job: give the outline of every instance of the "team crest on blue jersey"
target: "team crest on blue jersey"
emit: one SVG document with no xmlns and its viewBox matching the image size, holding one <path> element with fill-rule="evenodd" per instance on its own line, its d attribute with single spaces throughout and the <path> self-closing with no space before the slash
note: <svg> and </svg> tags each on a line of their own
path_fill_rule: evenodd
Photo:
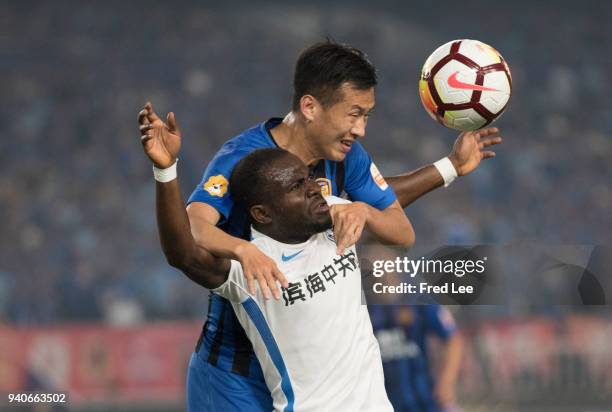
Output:
<svg viewBox="0 0 612 412">
<path fill-rule="evenodd" d="M 317 178 L 316 181 L 319 185 L 321 189 L 321 194 L 324 196 L 328 196 L 332 195 L 332 185 L 330 180 L 326 178 Z"/>
<path fill-rule="evenodd" d="M 212 196 L 223 197 L 227 191 L 228 187 L 228 182 L 226 178 L 222 175 L 216 175 L 210 177 L 203 185 L 204 189 Z"/>
<path fill-rule="evenodd" d="M 411 325 L 414 321 L 414 315 L 412 309 L 408 307 L 400 307 L 397 313 L 396 314 L 396 318 L 397 324 L 406 327 Z"/>
</svg>

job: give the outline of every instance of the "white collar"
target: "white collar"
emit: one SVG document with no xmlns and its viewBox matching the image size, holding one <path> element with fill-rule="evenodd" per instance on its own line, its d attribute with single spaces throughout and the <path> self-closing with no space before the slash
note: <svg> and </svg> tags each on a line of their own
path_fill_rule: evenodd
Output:
<svg viewBox="0 0 612 412">
<path fill-rule="evenodd" d="M 264 239 L 272 243 L 276 247 L 284 249 L 302 249 L 305 247 L 319 235 L 319 233 L 313 235 L 306 241 L 301 243 L 295 244 L 289 244 L 280 242 L 274 239 L 269 236 L 259 232 L 251 226 L 251 236 L 253 240 L 258 239 Z"/>
</svg>

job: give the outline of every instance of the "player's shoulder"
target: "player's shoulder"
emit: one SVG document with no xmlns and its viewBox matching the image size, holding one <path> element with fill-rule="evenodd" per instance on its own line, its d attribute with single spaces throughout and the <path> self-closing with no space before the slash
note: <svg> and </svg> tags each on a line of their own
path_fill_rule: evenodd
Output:
<svg viewBox="0 0 612 412">
<path fill-rule="evenodd" d="M 262 122 L 243 131 L 225 142 L 216 154 L 216 157 L 236 157 L 241 158 L 253 151 L 262 148 L 275 147 L 274 143 L 270 137 L 266 128 L 266 122 Z"/>
<path fill-rule="evenodd" d="M 355 141 L 352 145 L 350 150 L 346 156 L 345 161 L 347 163 L 364 158 L 365 157 L 369 157 L 368 153 L 361 143 L 357 141 Z"/>
<path fill-rule="evenodd" d="M 371 157 L 363 146 L 360 142 L 353 142 L 351 149 L 344 159 L 344 168 L 346 173 L 349 177 L 356 173 L 359 174 L 368 167 L 370 166 L 371 162 Z"/>
<path fill-rule="evenodd" d="M 435 304 L 430 305 L 425 305 L 422 307 L 425 314 L 429 321 L 435 321 L 441 323 L 445 328 L 452 329 L 456 327 L 455 321 L 454 317 L 449 309 L 443 306 Z"/>
</svg>

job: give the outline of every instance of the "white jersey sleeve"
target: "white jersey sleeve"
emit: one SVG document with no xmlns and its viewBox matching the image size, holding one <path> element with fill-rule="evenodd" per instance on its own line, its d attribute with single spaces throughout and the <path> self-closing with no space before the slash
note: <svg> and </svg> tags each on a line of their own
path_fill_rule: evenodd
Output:
<svg viewBox="0 0 612 412">
<path fill-rule="evenodd" d="M 227 280 L 219 287 L 211 290 L 213 292 L 227 299 L 233 303 L 241 303 L 249 297 L 251 296 L 248 291 L 248 285 L 241 265 L 238 261 L 232 260 L 229 273 Z"/>
</svg>

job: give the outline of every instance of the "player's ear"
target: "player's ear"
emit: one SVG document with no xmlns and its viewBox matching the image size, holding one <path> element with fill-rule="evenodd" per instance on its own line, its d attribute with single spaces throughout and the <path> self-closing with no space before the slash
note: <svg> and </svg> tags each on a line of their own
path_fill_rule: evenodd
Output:
<svg viewBox="0 0 612 412">
<path fill-rule="evenodd" d="M 257 222 L 261 224 L 269 224 L 272 220 L 271 216 L 268 209 L 265 205 L 255 205 L 250 208 L 250 213 L 253 219 Z"/>
<path fill-rule="evenodd" d="M 307 94 L 300 97 L 300 111 L 307 121 L 311 121 L 314 119 L 317 109 L 318 105 L 318 101 L 311 95 Z"/>
</svg>

